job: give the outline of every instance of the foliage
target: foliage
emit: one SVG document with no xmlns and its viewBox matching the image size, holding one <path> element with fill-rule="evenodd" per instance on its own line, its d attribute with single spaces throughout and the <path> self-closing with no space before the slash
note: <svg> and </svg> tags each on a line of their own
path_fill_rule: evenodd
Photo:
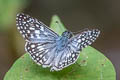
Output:
<svg viewBox="0 0 120 80">
<path fill-rule="evenodd" d="M 28 53 L 25 54 L 17 60 L 6 74 L 4 78 L 4 80 L 116 80 L 116 74 L 113 66 L 111 62 L 100 52 L 93 48 L 89 46 L 87 48 L 83 49 L 83 50 L 80 54 L 80 56 L 76 63 L 60 71 L 56 72 L 49 72 L 51 71 L 47 68 L 43 68 L 34 63 L 32 59 L 29 57 Z M 64 26 L 59 19 L 58 16 L 54 15 L 52 19 L 51 26 L 52 29 L 59 34 L 66 30 Z M 57 24 L 56 22 L 57 20 Z"/>
<path fill-rule="evenodd" d="M 0 0 L 0 31 L 2 29 L 3 30 L 8 28 L 12 26 L 12 25 L 15 21 L 15 18 L 18 11 L 22 10 L 22 7 L 23 9 L 26 5 L 27 7 L 28 2 L 27 4 L 26 0 Z"/>
</svg>

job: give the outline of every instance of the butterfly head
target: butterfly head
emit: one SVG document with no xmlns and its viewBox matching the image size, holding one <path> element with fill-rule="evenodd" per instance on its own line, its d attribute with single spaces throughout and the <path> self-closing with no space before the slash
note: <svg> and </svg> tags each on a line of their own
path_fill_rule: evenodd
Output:
<svg viewBox="0 0 120 80">
<path fill-rule="evenodd" d="M 64 31 L 62 34 L 63 37 L 67 37 L 69 40 L 73 35 L 73 33 L 69 31 Z"/>
</svg>

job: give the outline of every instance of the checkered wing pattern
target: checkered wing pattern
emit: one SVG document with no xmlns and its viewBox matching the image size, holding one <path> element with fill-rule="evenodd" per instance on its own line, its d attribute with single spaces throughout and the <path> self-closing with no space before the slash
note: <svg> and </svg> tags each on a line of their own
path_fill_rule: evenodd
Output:
<svg viewBox="0 0 120 80">
<path fill-rule="evenodd" d="M 35 42 L 50 42 L 54 40 L 58 37 L 58 35 L 46 26 L 46 25 L 39 21 L 35 18 L 31 17 L 28 15 L 21 13 L 19 14 L 17 14 L 16 20 L 16 24 L 19 31 L 22 35 L 26 41 L 37 43 Z"/>
<path fill-rule="evenodd" d="M 34 43 L 26 42 L 25 47 L 25 51 L 26 49 L 27 53 L 28 51 L 31 57 L 38 65 L 42 65 L 44 67 L 49 67 L 53 64 L 51 64 L 54 58 L 55 54 L 54 55 L 56 48 L 55 47 L 55 43 L 48 42 L 44 43 Z"/>
<path fill-rule="evenodd" d="M 79 54 L 81 50 L 89 45 L 90 45 L 95 41 L 98 36 L 99 36 L 100 32 L 98 29 L 92 29 L 94 30 L 89 30 L 81 32 L 81 33 L 76 35 L 70 39 L 68 44 L 66 48 L 67 49 L 63 49 L 65 50 L 60 53 L 63 53 L 59 55 L 56 59 L 56 61 L 59 61 L 55 63 L 58 64 L 51 69 L 54 70 L 60 70 L 70 65 L 75 63 L 77 60 L 79 56 Z M 62 57 L 59 57 L 60 56 Z"/>
<path fill-rule="evenodd" d="M 17 28 L 22 35 L 26 42 L 25 47 L 26 52 L 28 52 L 31 57 L 36 63 L 40 65 L 42 64 L 43 67 L 48 67 L 50 66 L 53 59 L 54 55 L 55 52 L 54 52 L 56 48 L 55 47 L 55 42 L 56 38 L 60 37 L 54 32 L 46 26 L 46 25 L 39 21 L 37 19 L 25 14 L 21 13 L 19 14 L 17 14 L 16 21 Z"/>
</svg>

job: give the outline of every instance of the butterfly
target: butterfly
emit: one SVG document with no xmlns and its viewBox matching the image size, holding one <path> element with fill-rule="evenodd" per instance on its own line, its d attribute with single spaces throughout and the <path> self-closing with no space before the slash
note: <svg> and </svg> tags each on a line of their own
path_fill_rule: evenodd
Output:
<svg viewBox="0 0 120 80">
<path fill-rule="evenodd" d="M 90 29 L 80 32 L 79 34 L 73 35 L 74 34 L 70 31 L 67 31 L 63 32 L 61 36 L 60 36 L 43 23 L 42 22 L 37 20 L 37 19 L 30 16 L 26 14 L 20 13 L 18 15 L 17 13 L 16 22 L 17 28 L 25 40 L 25 50 L 38 65 L 42 65 L 43 68 L 49 67 L 50 69 L 50 71 L 57 71 L 61 70 L 66 67 L 67 67 L 72 64 L 74 64 L 77 60 L 79 56 L 79 55 L 83 48 L 87 47 L 87 46 L 92 44 L 96 39 L 99 36 L 100 32 L 98 29 L 94 29 L 88 30 Z"/>
</svg>

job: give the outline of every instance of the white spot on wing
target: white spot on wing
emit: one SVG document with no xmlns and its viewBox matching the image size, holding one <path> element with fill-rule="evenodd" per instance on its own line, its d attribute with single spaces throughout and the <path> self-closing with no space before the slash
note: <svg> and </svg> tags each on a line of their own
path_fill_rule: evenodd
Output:
<svg viewBox="0 0 120 80">
<path fill-rule="evenodd" d="M 31 30 L 35 30 L 36 29 L 32 27 L 28 28 Z"/>
<path fill-rule="evenodd" d="M 47 32 L 44 32 L 45 35 L 48 35 Z"/>
<path fill-rule="evenodd" d="M 36 58 L 36 60 L 39 60 L 39 58 Z"/>
<path fill-rule="evenodd" d="M 23 23 L 24 24 L 26 24 L 25 20 Z"/>
<path fill-rule="evenodd" d="M 82 41 L 86 40 L 84 39 L 86 38 L 82 38 Z"/>
<path fill-rule="evenodd" d="M 40 53 L 36 53 L 36 56 L 40 55 L 38 54 Z"/>
<path fill-rule="evenodd" d="M 38 23 L 37 25 L 36 23 L 36 27 L 39 27 Z"/>
<path fill-rule="evenodd" d="M 31 48 L 34 48 L 36 46 L 33 44 L 32 43 Z"/>
<path fill-rule="evenodd" d="M 39 48 L 40 51 L 45 49 L 43 48 Z"/>
<path fill-rule="evenodd" d="M 27 33 L 30 33 L 30 30 L 27 30 Z"/>
<path fill-rule="evenodd" d="M 22 31 L 19 32 L 22 34 Z"/>
<path fill-rule="evenodd" d="M 39 30 L 35 30 L 36 35 L 37 34 L 40 34 L 40 31 Z"/>
<path fill-rule="evenodd" d="M 44 27 L 41 26 L 41 29 L 39 30 L 44 31 Z"/>
<path fill-rule="evenodd" d="M 17 27 L 17 29 L 20 29 L 20 27 Z"/>
<path fill-rule="evenodd" d="M 79 44 L 81 41 L 81 39 L 79 39 L 78 42 Z"/>
</svg>

